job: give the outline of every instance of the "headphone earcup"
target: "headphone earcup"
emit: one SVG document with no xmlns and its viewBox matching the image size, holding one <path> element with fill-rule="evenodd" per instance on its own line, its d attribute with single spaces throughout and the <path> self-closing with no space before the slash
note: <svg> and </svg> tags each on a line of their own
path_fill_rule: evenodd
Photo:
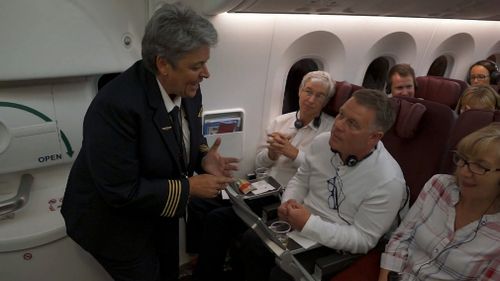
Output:
<svg viewBox="0 0 500 281">
<path fill-rule="evenodd" d="M 294 127 L 297 129 L 299 129 L 303 127 L 304 126 L 303 122 L 299 119 L 297 119 L 294 123 Z"/>
<path fill-rule="evenodd" d="M 500 80 L 500 72 L 498 71 L 493 71 L 490 75 L 490 84 L 497 84 Z"/>
<path fill-rule="evenodd" d="M 304 127 L 304 125 L 303 121 L 298 118 L 298 110 L 296 113 L 296 121 L 294 122 L 294 126 L 296 129 L 300 129 L 300 128 Z M 314 127 L 318 128 L 321 124 L 321 112 L 320 115 L 313 120 L 313 123 Z"/>
<path fill-rule="evenodd" d="M 349 155 L 346 160 L 346 164 L 348 167 L 352 167 L 356 165 L 358 162 L 358 161 L 357 157 L 353 155 Z"/>
<path fill-rule="evenodd" d="M 294 127 L 297 129 L 299 129 L 303 127 L 304 125 L 302 121 L 298 118 L 298 112 L 300 111 L 296 111 L 296 119 L 294 123 Z"/>
<path fill-rule="evenodd" d="M 314 127 L 319 128 L 319 127 L 321 124 L 321 113 L 320 116 L 316 117 L 313 122 Z"/>
<path fill-rule="evenodd" d="M 387 95 L 391 94 L 391 88 L 392 86 L 390 81 L 387 81 L 387 84 L 385 90 L 386 94 L 389 94 Z"/>
</svg>

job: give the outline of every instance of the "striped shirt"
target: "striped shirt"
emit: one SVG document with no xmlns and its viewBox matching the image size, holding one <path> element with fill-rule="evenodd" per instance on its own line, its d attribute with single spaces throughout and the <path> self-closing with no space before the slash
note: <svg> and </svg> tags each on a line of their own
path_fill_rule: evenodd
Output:
<svg viewBox="0 0 500 281">
<path fill-rule="evenodd" d="M 500 280 L 500 213 L 484 215 L 478 220 L 472 222 L 456 231 L 454 230 L 455 214 L 455 206 L 459 200 L 459 190 L 454 176 L 448 175 L 434 175 L 425 185 L 419 196 L 402 223 L 395 232 L 386 247 L 386 251 L 382 256 L 381 267 L 393 271 L 401 273 L 401 280 Z"/>
</svg>

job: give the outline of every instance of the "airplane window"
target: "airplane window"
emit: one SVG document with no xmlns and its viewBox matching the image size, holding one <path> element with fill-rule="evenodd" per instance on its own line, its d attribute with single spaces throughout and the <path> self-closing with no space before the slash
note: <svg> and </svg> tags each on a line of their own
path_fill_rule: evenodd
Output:
<svg viewBox="0 0 500 281">
<path fill-rule="evenodd" d="M 439 76 L 443 77 L 444 76 L 448 66 L 448 58 L 447 60 L 446 56 L 442 55 L 434 60 L 434 61 L 430 67 L 428 72 L 427 75 L 432 76 Z"/>
<path fill-rule="evenodd" d="M 372 61 L 368 67 L 364 77 L 362 86 L 365 88 L 383 90 L 385 86 L 386 81 L 386 77 L 389 70 L 389 60 L 385 57 L 379 57 Z"/>
<path fill-rule="evenodd" d="M 309 72 L 319 70 L 317 62 L 312 59 L 303 59 L 296 62 L 290 69 L 287 78 L 285 89 L 284 97 L 283 101 L 282 114 L 298 110 L 299 106 L 298 101 L 299 101 L 298 94 L 298 90 L 303 77 Z"/>
<path fill-rule="evenodd" d="M 110 81 L 120 74 L 121 73 L 108 73 L 110 74 L 105 74 L 101 76 L 98 80 L 98 90 L 99 90 Z"/>
</svg>

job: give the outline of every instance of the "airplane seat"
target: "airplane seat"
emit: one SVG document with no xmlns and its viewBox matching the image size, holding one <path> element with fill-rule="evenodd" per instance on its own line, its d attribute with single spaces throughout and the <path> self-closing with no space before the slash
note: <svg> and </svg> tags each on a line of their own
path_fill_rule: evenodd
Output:
<svg viewBox="0 0 500 281">
<path fill-rule="evenodd" d="M 382 140 L 387 149 L 399 164 L 404 174 L 406 182 L 410 190 L 410 204 L 413 204 L 426 181 L 433 175 L 438 173 L 441 165 L 441 161 L 446 152 L 448 139 L 455 121 L 455 116 L 449 107 L 435 102 L 406 97 L 392 97 L 393 107 L 398 114 L 394 125 L 385 135 Z M 346 269 L 335 275 L 330 281 L 351 280 L 378 280 L 380 257 L 384 246 L 371 249 L 367 255 L 362 256 L 355 261 Z"/>
<path fill-rule="evenodd" d="M 410 189 L 410 205 L 414 202 L 423 186 L 431 176 L 440 172 L 443 157 L 446 153 L 448 141 L 454 124 L 456 120 L 453 110 L 445 105 L 432 101 L 406 97 L 393 97 L 392 100 L 397 112 L 397 116 L 396 121 L 392 128 L 384 135 L 382 141 L 387 149 L 399 164 L 405 177 L 406 182 Z"/>
<path fill-rule="evenodd" d="M 337 115 L 340 108 L 352 95 L 356 91 L 363 87 L 353 84 L 346 81 L 337 81 L 335 85 L 335 94 L 333 98 L 327 103 L 323 109 L 323 113 L 324 112 L 334 117 Z"/>
<path fill-rule="evenodd" d="M 461 139 L 467 135 L 479 129 L 488 125 L 493 122 L 500 122 L 500 110 L 493 111 L 481 110 L 469 110 L 460 114 L 453 128 L 449 141 L 448 145 L 449 149 L 446 154 L 442 166 L 441 173 L 451 174 L 454 172 L 455 166 L 452 160 L 453 152 L 456 148 L 456 146 Z"/>
<path fill-rule="evenodd" d="M 432 101 L 447 105 L 454 110 L 462 94 L 461 86 L 458 82 L 443 78 L 438 78 L 431 76 L 421 76 L 416 78 L 416 81 L 418 86 L 415 92 L 415 97 L 423 99 Z"/>
<path fill-rule="evenodd" d="M 469 86 L 469 84 L 463 80 L 456 79 L 447 77 L 437 76 L 428 76 L 431 77 L 436 78 L 438 79 L 451 81 L 456 82 L 459 84 L 460 88 L 460 91 L 463 95 L 463 93 Z"/>
</svg>

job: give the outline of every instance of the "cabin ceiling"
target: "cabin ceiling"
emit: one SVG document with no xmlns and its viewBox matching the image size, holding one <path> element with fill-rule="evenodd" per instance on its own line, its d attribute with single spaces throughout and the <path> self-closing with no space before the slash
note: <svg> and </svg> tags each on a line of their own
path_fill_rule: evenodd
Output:
<svg viewBox="0 0 500 281">
<path fill-rule="evenodd" d="M 432 18 L 457 19 L 484 20 L 500 21 L 500 0 L 238 0 L 231 0 L 232 6 L 227 12 L 256 13 L 319 14 L 351 15 L 384 16 Z"/>
</svg>

